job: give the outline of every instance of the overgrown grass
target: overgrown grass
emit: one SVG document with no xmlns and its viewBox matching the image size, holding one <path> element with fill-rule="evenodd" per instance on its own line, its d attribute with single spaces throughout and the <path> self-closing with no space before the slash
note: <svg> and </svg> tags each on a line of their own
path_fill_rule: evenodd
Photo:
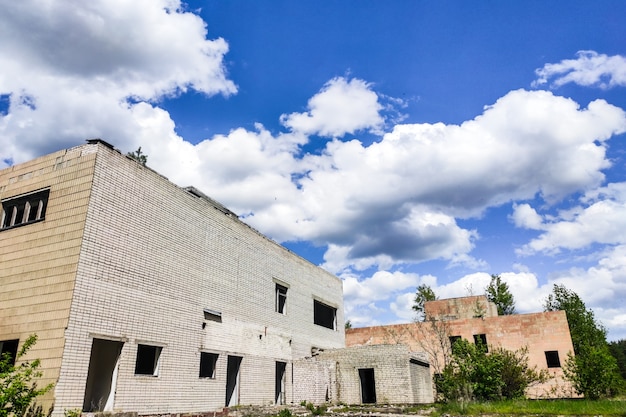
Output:
<svg viewBox="0 0 626 417">
<path fill-rule="evenodd" d="M 581 399 L 579 400 L 524 400 L 476 403 L 450 403 L 437 405 L 435 414 L 441 415 L 445 414 L 458 415 L 481 415 L 485 414 L 496 415 L 509 415 L 513 416 L 522 415 L 547 416 L 613 416 L 626 417 L 626 400 L 601 400 L 593 401 Z"/>
</svg>

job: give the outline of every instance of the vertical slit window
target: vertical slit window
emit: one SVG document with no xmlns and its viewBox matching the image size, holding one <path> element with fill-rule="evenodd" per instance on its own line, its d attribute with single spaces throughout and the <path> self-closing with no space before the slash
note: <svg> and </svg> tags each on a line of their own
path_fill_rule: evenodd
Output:
<svg viewBox="0 0 626 417">
<path fill-rule="evenodd" d="M 276 284 L 275 291 L 276 294 L 275 299 L 275 311 L 281 314 L 286 314 L 287 291 L 288 289 L 282 285 Z"/>
</svg>

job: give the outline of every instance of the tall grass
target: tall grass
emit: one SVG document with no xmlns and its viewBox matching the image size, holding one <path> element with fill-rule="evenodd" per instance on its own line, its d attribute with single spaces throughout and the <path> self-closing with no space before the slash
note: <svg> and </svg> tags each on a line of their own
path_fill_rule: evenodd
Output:
<svg viewBox="0 0 626 417">
<path fill-rule="evenodd" d="M 600 400 L 594 401 L 582 399 L 574 399 L 570 400 L 516 400 L 495 402 L 473 403 L 455 403 L 441 404 L 437 406 L 437 414 L 468 415 L 495 414 L 508 415 L 565 416 L 613 416 L 626 417 L 626 400 Z"/>
</svg>

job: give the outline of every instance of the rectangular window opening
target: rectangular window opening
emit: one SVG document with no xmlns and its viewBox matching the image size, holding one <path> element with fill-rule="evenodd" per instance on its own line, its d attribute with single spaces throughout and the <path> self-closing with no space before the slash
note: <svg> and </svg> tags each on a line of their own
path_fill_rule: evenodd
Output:
<svg viewBox="0 0 626 417">
<path fill-rule="evenodd" d="M 281 314 L 286 314 L 287 288 L 279 284 L 275 284 L 275 311 Z"/>
<path fill-rule="evenodd" d="M 549 368 L 560 368 L 561 366 L 558 351 L 545 351 L 545 355 L 548 369 Z"/>
<path fill-rule="evenodd" d="M 18 349 L 19 339 L 10 340 L 0 341 L 0 360 L 4 361 L 6 357 L 10 365 L 15 365 Z"/>
<path fill-rule="evenodd" d="M 2 213 L 0 225 L 0 230 L 7 229 L 37 222 L 45 219 L 45 213 L 48 201 L 49 189 L 37 191 L 22 195 L 9 198 L 2 201 Z"/>
<path fill-rule="evenodd" d="M 216 366 L 217 360 L 219 356 L 218 354 L 205 352 L 200 352 L 200 364 L 199 377 L 204 378 L 215 379 Z"/>
<path fill-rule="evenodd" d="M 160 358 L 162 350 L 162 347 L 156 346 L 139 344 L 138 346 L 135 370 L 135 375 L 145 375 L 158 376 Z"/>
<path fill-rule="evenodd" d="M 480 347 L 486 351 L 488 351 L 488 346 L 487 341 L 486 334 L 475 334 L 477 335 L 473 335 L 475 345 L 479 346 Z"/>
<path fill-rule="evenodd" d="M 460 336 L 449 336 L 449 340 L 451 348 L 454 348 L 455 343 L 463 338 Z"/>
<path fill-rule="evenodd" d="M 314 299 L 314 324 L 334 330 L 336 330 L 336 308 L 327 305 Z"/>
</svg>

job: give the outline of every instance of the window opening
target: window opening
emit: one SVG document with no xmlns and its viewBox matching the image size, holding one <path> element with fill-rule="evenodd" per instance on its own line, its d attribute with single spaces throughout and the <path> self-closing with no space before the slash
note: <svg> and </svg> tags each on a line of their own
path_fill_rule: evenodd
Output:
<svg viewBox="0 0 626 417">
<path fill-rule="evenodd" d="M 204 319 L 208 321 L 213 321 L 221 323 L 222 321 L 222 313 L 218 311 L 212 310 L 204 307 L 203 311 L 204 315 Z M 202 324 L 205 325 L 205 323 Z M 205 327 L 204 325 L 203 328 Z"/>
<path fill-rule="evenodd" d="M 9 364 L 14 365 L 16 360 L 18 349 L 19 339 L 0 341 L 0 359 L 4 360 L 7 356 L 9 359 Z"/>
<path fill-rule="evenodd" d="M 214 379 L 215 377 L 216 366 L 217 360 L 219 355 L 214 353 L 202 352 L 200 354 L 200 365 L 199 378 L 207 378 Z"/>
<path fill-rule="evenodd" d="M 487 341 L 486 334 L 475 334 L 477 335 L 473 335 L 475 345 L 479 346 L 487 352 L 488 352 L 488 346 Z"/>
<path fill-rule="evenodd" d="M 45 211 L 48 203 L 49 189 L 44 190 L 10 198 L 2 201 L 2 217 L 0 225 L 0 229 L 5 229 L 33 223 L 45 219 Z"/>
<path fill-rule="evenodd" d="M 561 366 L 558 351 L 545 351 L 545 355 L 548 369 L 549 368 L 560 368 Z"/>
<path fill-rule="evenodd" d="M 276 295 L 275 300 L 275 311 L 281 314 L 286 314 L 286 310 L 287 292 L 288 288 L 276 283 L 275 290 Z"/>
<path fill-rule="evenodd" d="M 449 336 L 449 340 L 451 348 L 453 349 L 456 342 L 462 339 L 462 337 L 460 336 Z"/>
<path fill-rule="evenodd" d="M 314 324 L 319 325 L 336 331 L 336 308 L 327 305 L 316 300 L 314 300 Z"/>
<path fill-rule="evenodd" d="M 137 354 L 135 370 L 135 375 L 147 375 L 158 376 L 160 358 L 162 350 L 162 347 L 157 346 L 145 345 L 139 344 Z"/>
</svg>

